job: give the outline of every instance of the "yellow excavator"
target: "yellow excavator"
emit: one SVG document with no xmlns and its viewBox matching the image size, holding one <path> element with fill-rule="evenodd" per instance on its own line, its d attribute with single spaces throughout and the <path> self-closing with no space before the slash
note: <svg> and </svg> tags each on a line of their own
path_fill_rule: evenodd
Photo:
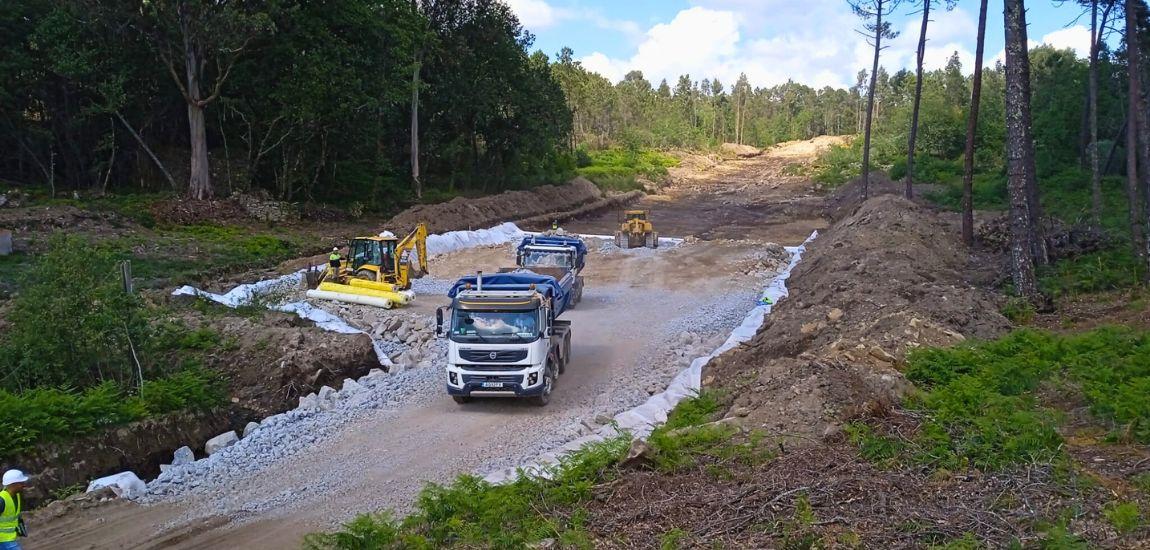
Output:
<svg viewBox="0 0 1150 550">
<path fill-rule="evenodd" d="M 356 237 L 349 242 L 349 254 L 338 271 L 334 271 L 330 266 L 321 271 L 313 267 L 305 274 L 309 297 L 388 308 L 408 303 L 415 298 L 411 289 L 411 281 L 428 273 L 426 241 L 428 235 L 426 225 L 421 222 L 413 231 L 401 240 L 388 230 L 376 236 Z"/>
<path fill-rule="evenodd" d="M 625 218 L 621 225 L 620 230 L 615 233 L 614 238 L 616 246 L 620 248 L 635 248 L 639 247 L 658 248 L 658 233 L 654 231 L 653 225 L 649 218 L 649 210 L 626 210 L 624 214 Z"/>
</svg>

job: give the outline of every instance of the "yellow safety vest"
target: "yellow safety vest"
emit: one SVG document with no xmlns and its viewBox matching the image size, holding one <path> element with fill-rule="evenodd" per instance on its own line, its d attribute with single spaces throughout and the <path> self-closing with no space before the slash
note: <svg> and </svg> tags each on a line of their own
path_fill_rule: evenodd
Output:
<svg viewBox="0 0 1150 550">
<path fill-rule="evenodd" d="M 0 512 L 0 543 L 16 541 L 18 538 L 18 532 L 19 518 L 22 506 L 22 501 L 19 493 L 14 497 L 5 490 L 0 490 L 0 498 L 3 502 L 4 507 L 2 512 Z"/>
</svg>

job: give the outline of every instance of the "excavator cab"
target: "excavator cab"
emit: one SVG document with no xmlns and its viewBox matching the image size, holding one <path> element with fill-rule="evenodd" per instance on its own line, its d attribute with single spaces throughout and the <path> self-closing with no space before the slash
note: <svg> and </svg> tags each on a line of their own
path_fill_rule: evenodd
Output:
<svg viewBox="0 0 1150 550">
<path fill-rule="evenodd" d="M 375 281 L 381 281 L 380 275 L 394 274 L 394 260 L 396 253 L 397 238 L 391 237 L 360 237 L 352 240 L 349 246 L 349 256 L 350 272 L 359 278 Z"/>
</svg>

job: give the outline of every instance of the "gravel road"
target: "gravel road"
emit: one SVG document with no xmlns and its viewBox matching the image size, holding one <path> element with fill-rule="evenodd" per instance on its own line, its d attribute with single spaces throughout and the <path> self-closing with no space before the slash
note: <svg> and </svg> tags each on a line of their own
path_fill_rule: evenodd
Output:
<svg viewBox="0 0 1150 550">
<path fill-rule="evenodd" d="M 426 482 L 448 482 L 461 473 L 481 473 L 521 464 L 598 426 L 597 422 L 643 402 L 650 394 L 661 390 L 692 358 L 709 352 L 757 302 L 762 273 L 747 273 L 736 259 L 750 257 L 765 247 L 751 243 L 726 242 L 719 244 L 691 244 L 637 254 L 592 250 L 583 303 L 566 314 L 574 326 L 573 361 L 547 407 L 540 408 L 515 400 L 489 400 L 458 406 L 443 392 L 441 363 L 396 374 L 374 373 L 334 394 L 317 396 L 308 406 L 266 419 L 251 436 L 207 459 L 172 469 L 150 484 L 144 507 L 121 507 L 104 517 L 102 531 L 114 537 L 93 546 L 92 533 L 61 527 L 36 538 L 52 546 L 27 545 L 31 548 L 124 546 L 123 532 L 145 533 L 137 547 L 194 548 L 208 547 L 281 548 L 296 546 L 305 533 L 334 526 L 364 511 L 390 509 L 403 513 Z M 468 250 L 443 257 L 433 265 L 437 279 L 423 279 L 418 290 L 438 292 L 451 277 L 479 268 L 492 271 L 507 260 L 503 248 Z M 415 311 L 431 312 L 437 301 L 424 299 Z"/>
</svg>

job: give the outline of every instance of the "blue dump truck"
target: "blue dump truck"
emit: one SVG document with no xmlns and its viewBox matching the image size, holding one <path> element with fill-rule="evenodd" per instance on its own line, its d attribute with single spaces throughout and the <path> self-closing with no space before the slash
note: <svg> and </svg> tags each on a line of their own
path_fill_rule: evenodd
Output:
<svg viewBox="0 0 1150 550">
<path fill-rule="evenodd" d="M 570 297 L 571 302 L 567 307 L 574 307 L 582 300 L 584 280 L 581 274 L 588 250 L 582 239 L 576 236 L 557 234 L 543 234 L 524 238 L 517 247 L 516 260 L 516 268 L 506 269 L 502 271 L 523 272 L 527 271 L 543 275 L 548 275 L 556 279 Z"/>
<path fill-rule="evenodd" d="M 571 279 L 566 285 L 551 275 L 522 270 L 485 275 L 481 272 L 458 279 L 448 294 L 451 304 L 436 311 L 436 334 L 448 339 L 446 389 L 457 403 L 466 403 L 475 397 L 515 397 L 531 399 L 536 405 L 543 406 L 549 402 L 556 380 L 570 362 L 571 350 L 571 323 L 558 318 L 572 305 L 575 297 L 572 291 L 575 276 L 568 272 Z"/>
</svg>

